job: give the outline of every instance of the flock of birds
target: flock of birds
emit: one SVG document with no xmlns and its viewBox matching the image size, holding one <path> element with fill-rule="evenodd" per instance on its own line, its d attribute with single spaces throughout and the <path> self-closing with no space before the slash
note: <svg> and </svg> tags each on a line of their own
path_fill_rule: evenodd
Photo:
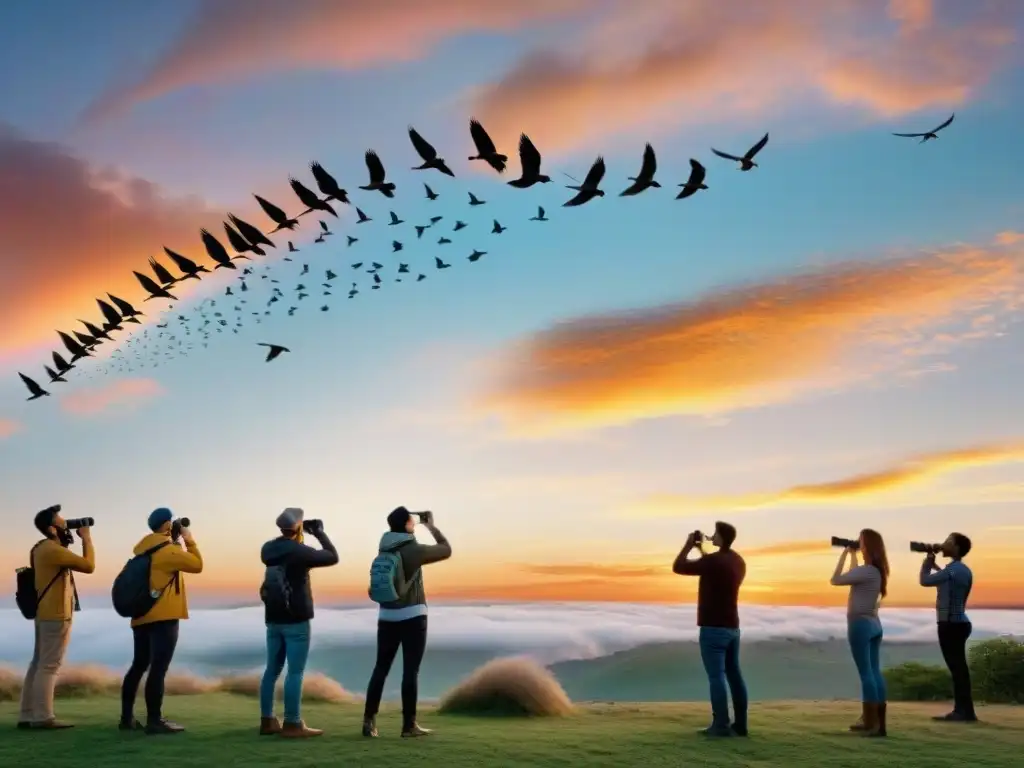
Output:
<svg viewBox="0 0 1024 768">
<path fill-rule="evenodd" d="M 255 200 L 274 226 L 268 232 L 230 213 L 223 225 L 227 242 L 234 254 L 207 228 L 200 231 L 203 247 L 212 264 L 212 270 L 194 260 L 164 246 L 164 253 L 181 274 L 177 276 L 155 258 L 148 259 L 152 275 L 133 271 L 148 300 L 179 300 L 170 290 L 188 280 L 197 280 L 220 269 L 238 270 L 237 260 L 252 261 L 253 256 L 266 256 L 265 248 L 278 248 L 269 237 L 283 230 L 298 230 L 302 216 L 316 212 L 338 217 L 334 204 L 352 205 L 348 193 L 320 163 L 309 164 L 319 195 L 294 177 L 289 179 L 290 187 L 304 208 L 294 216 L 257 194 Z M 206 347 L 212 333 L 239 332 L 246 311 L 259 322 L 287 297 L 265 265 L 259 278 L 271 282 L 270 297 L 263 308 L 253 312 L 244 296 L 257 277 L 255 267 L 243 267 L 236 286 L 228 286 L 221 299 L 205 298 L 188 314 L 177 314 L 177 330 L 170 329 L 170 321 L 157 323 L 152 337 L 148 328 L 138 335 L 130 334 L 123 348 L 113 350 L 110 360 L 114 371 L 126 372 L 149 361 L 154 368 L 161 360 L 143 356 L 152 344 L 163 343 L 165 357 L 187 354 L 194 346 L 193 335 Z M 103 320 L 97 323 L 79 320 L 85 330 L 57 331 L 66 353 L 52 352 L 52 364 L 43 366 L 50 384 L 67 383 L 66 376 L 100 344 L 115 341 L 113 335 L 131 325 L 139 325 L 144 314 L 123 298 L 107 293 L 105 299 L 96 299 Z M 520 176 L 506 184 L 521 190 L 553 181 L 542 170 L 542 155 L 525 132 L 519 139 Z M 562 207 L 578 207 L 606 194 L 600 186 L 606 173 L 605 159 L 598 155 L 582 182 L 564 174 L 576 184 L 566 186 L 575 193 Z M 499 174 L 505 173 L 509 157 L 501 153 L 479 121 L 470 119 L 470 134 L 477 152 L 467 160 L 484 162 Z M 396 189 L 376 151 L 365 152 L 368 181 L 358 189 L 394 200 Z M 434 147 L 410 126 L 408 136 L 422 163 L 411 170 L 434 170 L 453 179 L 455 175 Z M 662 185 L 656 180 L 657 160 L 652 145 L 646 144 L 639 173 L 619 196 L 633 196 Z M 706 167 L 695 159 L 689 159 L 690 172 L 674 199 L 684 199 L 706 189 Z M 711 148 L 716 156 L 736 162 L 739 170 L 747 172 L 758 166 L 755 158 L 770 141 L 767 133 L 741 156 Z M 288 316 L 294 316 L 300 301 L 310 296 L 312 279 L 309 264 L 302 264 L 301 281 L 294 287 L 295 303 L 289 302 Z M 376 261 L 355 261 L 350 268 L 371 275 L 373 291 L 381 288 L 384 265 Z M 934 129 L 918 133 L 894 133 L 898 137 L 917 138 L 924 144 L 953 122 L 954 114 Z M 50 395 L 37 381 L 19 372 L 32 401 Z M 267 363 L 291 350 L 279 343 L 259 342 L 267 351 Z M 427 224 L 414 225 L 417 240 L 444 220 L 442 216 L 432 216 Z M 319 286 L 325 296 L 330 296 L 337 273 L 328 268 Z M 323 219 L 315 243 L 323 243 L 334 233 Z M 412 275 L 409 263 L 398 263 L 396 283 Z M 355 206 L 356 226 L 373 221 L 361 208 Z M 391 210 L 387 226 L 396 228 L 406 222 Z M 290 262 L 299 249 L 289 240 L 284 261 Z M 438 271 L 450 268 L 452 264 L 435 255 L 434 266 Z M 487 203 L 470 191 L 468 205 L 474 208 Z M 425 197 L 432 202 L 440 197 L 428 184 L 424 184 Z M 507 229 L 495 218 L 490 233 L 498 236 Z M 529 221 L 549 222 L 543 206 Z M 474 248 L 467 261 L 475 262 L 488 253 Z M 392 240 L 392 254 L 404 251 L 403 241 Z M 360 293 L 355 281 L 346 294 L 350 300 Z M 458 219 L 451 231 L 456 233 L 469 225 Z M 449 245 L 453 240 L 441 234 L 436 244 Z M 349 233 L 346 245 L 354 246 L 360 239 Z M 425 272 L 417 272 L 416 283 L 427 278 Z"/>
</svg>

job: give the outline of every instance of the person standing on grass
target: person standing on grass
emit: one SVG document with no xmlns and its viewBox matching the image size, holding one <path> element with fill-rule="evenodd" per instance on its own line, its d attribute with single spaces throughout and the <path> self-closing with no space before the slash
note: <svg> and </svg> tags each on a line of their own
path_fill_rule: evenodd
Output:
<svg viewBox="0 0 1024 768">
<path fill-rule="evenodd" d="M 704 536 L 699 532 L 691 533 L 673 565 L 673 573 L 699 577 L 697 615 L 701 656 L 709 681 L 713 723 L 700 733 L 709 736 L 748 736 L 748 695 L 739 664 L 740 638 L 738 606 L 738 594 L 746 572 L 745 560 L 731 548 L 736 538 L 736 529 L 728 523 L 716 522 L 712 543 L 719 548 L 717 552 L 705 555 L 701 547 Z M 729 692 L 732 697 L 735 716 L 731 725 L 729 714 Z M 701 556 L 694 560 L 687 559 L 695 547 Z"/>
<path fill-rule="evenodd" d="M 936 605 L 937 629 L 940 648 L 946 664 L 951 674 L 954 691 L 954 709 L 950 713 L 933 718 L 940 721 L 977 722 L 973 699 L 969 666 L 967 660 L 966 645 L 972 631 L 972 625 L 966 613 L 966 607 L 973 583 L 972 570 L 961 560 L 971 551 L 971 540 L 963 534 L 952 532 L 942 545 L 940 552 L 951 561 L 943 568 L 935 564 L 936 552 L 929 552 L 921 565 L 920 580 L 921 586 L 937 588 Z"/>
<path fill-rule="evenodd" d="M 17 728 L 62 729 L 71 728 L 71 724 L 56 719 L 54 712 L 54 696 L 57 674 L 62 664 L 69 641 L 73 614 L 80 609 L 72 572 L 92 574 L 96 567 L 90 527 L 77 528 L 82 544 L 82 556 L 77 555 L 68 548 L 74 540 L 57 505 L 35 514 L 34 525 L 44 537 L 30 550 L 30 565 L 34 570 L 36 601 L 33 654 L 23 682 Z"/>
<path fill-rule="evenodd" d="M 879 533 L 871 529 L 864 529 L 859 535 L 857 547 L 843 548 L 830 583 L 835 586 L 846 586 L 850 588 L 847 608 L 848 640 L 861 683 L 862 713 L 861 719 L 850 727 L 851 731 L 860 732 L 868 736 L 886 737 L 886 684 L 881 671 L 880 654 L 883 632 L 878 610 L 881 599 L 886 596 L 889 568 L 884 541 Z M 857 561 L 858 552 L 863 554 L 865 564 L 859 565 Z M 851 565 L 849 571 L 845 570 L 848 558 Z"/>
<path fill-rule="evenodd" d="M 263 544 L 260 557 L 267 570 L 260 594 L 265 606 L 267 665 L 260 684 L 261 736 L 278 734 L 287 738 L 305 738 L 323 735 L 323 730 L 307 727 L 301 717 L 301 703 L 304 671 L 309 653 L 314 606 L 309 569 L 336 565 L 339 561 L 338 552 L 326 534 L 320 520 L 304 520 L 304 511 L 298 508 L 287 508 L 277 518 L 275 523 L 281 535 Z M 287 670 L 284 686 L 284 725 L 274 715 L 274 698 L 276 684 L 287 662 Z M 322 548 L 316 549 L 303 543 L 304 530 L 317 539 Z"/>
<path fill-rule="evenodd" d="M 378 737 L 375 719 L 378 712 L 387 676 L 400 646 L 403 654 L 403 674 L 401 688 L 403 725 L 401 737 L 417 737 L 429 734 L 430 730 L 422 728 L 416 722 L 419 668 L 425 651 L 427 636 L 427 607 L 421 567 L 451 558 L 451 545 L 434 524 L 432 512 L 412 513 L 403 506 L 395 509 L 386 517 L 389 529 L 381 538 L 378 555 L 371 566 L 369 597 L 379 604 L 376 663 L 367 688 L 362 733 L 365 737 Z M 416 515 L 435 540 L 433 545 L 419 543 L 414 536 Z"/>
<path fill-rule="evenodd" d="M 149 583 L 151 594 L 158 596 L 151 609 L 142 616 L 131 620 L 134 650 L 132 663 L 123 680 L 121 691 L 122 709 L 119 726 L 121 730 L 143 730 L 150 735 L 179 733 L 185 730 L 183 726 L 165 719 L 162 713 L 165 679 L 177 645 L 180 620 L 189 619 L 184 574 L 201 574 L 204 560 L 189 528 L 174 525 L 171 510 L 159 507 L 149 515 L 148 523 L 151 533 L 143 537 L 133 550 L 135 557 L 151 551 Z M 144 691 L 147 719 L 144 728 L 134 715 L 134 704 L 143 675 L 147 677 Z M 184 548 L 174 538 L 175 532 L 179 535 Z"/>
</svg>

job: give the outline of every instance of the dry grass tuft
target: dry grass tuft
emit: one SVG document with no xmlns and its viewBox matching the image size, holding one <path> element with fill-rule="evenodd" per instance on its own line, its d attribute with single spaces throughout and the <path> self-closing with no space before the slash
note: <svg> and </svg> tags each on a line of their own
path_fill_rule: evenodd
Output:
<svg viewBox="0 0 1024 768">
<path fill-rule="evenodd" d="M 96 665 L 81 665 L 62 668 L 58 674 L 55 691 L 55 695 L 62 697 L 86 697 L 114 693 L 120 690 L 122 676 L 108 668 Z"/>
<path fill-rule="evenodd" d="M 23 674 L 7 666 L 0 666 L 0 701 L 19 701 L 23 678 Z"/>
<path fill-rule="evenodd" d="M 304 676 L 303 693 L 303 702 L 346 703 L 355 701 L 357 697 L 343 688 L 337 681 L 320 673 L 311 673 Z M 262 673 L 252 673 L 245 675 L 231 675 L 220 680 L 219 690 L 233 694 L 258 697 Z M 280 700 L 283 696 L 283 674 L 276 684 L 276 698 Z"/>
<path fill-rule="evenodd" d="M 441 698 L 439 712 L 452 714 L 534 716 L 550 717 L 567 715 L 573 711 L 573 704 L 555 677 L 545 668 L 528 658 L 512 657 L 493 660 L 477 669 Z"/>
</svg>

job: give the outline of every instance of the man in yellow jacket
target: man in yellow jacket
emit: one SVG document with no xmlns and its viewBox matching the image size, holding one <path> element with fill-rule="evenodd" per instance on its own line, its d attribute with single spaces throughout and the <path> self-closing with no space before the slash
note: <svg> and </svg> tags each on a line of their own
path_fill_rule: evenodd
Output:
<svg viewBox="0 0 1024 768">
<path fill-rule="evenodd" d="M 148 523 L 152 533 L 144 537 L 133 549 L 136 556 L 161 544 L 168 543 L 151 555 L 150 590 L 159 596 L 149 613 L 131 621 L 134 640 L 134 658 L 122 684 L 122 713 L 119 727 L 123 730 L 135 730 L 143 727 L 134 716 L 134 704 L 141 678 L 149 670 L 144 694 L 147 712 L 145 731 L 149 734 L 171 734 L 183 731 L 184 727 L 163 718 L 162 711 L 165 678 L 177 644 L 180 620 L 189 618 L 183 573 L 200 574 L 203 569 L 202 556 L 188 527 L 180 528 L 184 548 L 172 539 L 172 512 L 165 508 L 158 508 L 150 514 Z"/>
<path fill-rule="evenodd" d="M 61 542 L 73 541 L 58 507 L 52 507 L 35 515 L 34 525 L 46 537 L 33 547 L 30 553 L 30 564 L 34 569 L 36 593 L 39 597 L 35 625 L 34 652 L 23 683 L 18 728 L 64 729 L 72 725 L 56 720 L 54 713 L 54 692 L 57 674 L 64 658 L 69 639 L 73 612 L 78 609 L 77 595 L 71 572 L 90 574 L 95 570 L 95 558 L 89 527 L 78 528 L 83 549 L 82 556 L 77 555 Z"/>
</svg>

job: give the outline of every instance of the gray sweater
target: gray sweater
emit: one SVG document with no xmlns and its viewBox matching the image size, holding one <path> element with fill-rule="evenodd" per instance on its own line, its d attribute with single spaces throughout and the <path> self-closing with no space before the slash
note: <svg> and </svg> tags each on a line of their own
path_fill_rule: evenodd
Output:
<svg viewBox="0 0 1024 768">
<path fill-rule="evenodd" d="M 881 584 L 881 572 L 873 565 L 857 565 L 844 573 L 832 576 L 831 584 L 837 586 L 850 586 L 847 610 L 848 619 L 867 618 L 878 619 L 878 608 L 880 600 Z"/>
<path fill-rule="evenodd" d="M 451 547 L 447 540 L 437 528 L 430 526 L 429 529 L 436 543 L 432 545 L 420 544 L 412 534 L 389 532 L 382 536 L 379 547 L 380 552 L 391 551 L 396 552 L 402 559 L 402 573 L 398 574 L 398 581 L 396 585 L 400 598 L 395 602 L 379 606 L 379 621 L 399 621 L 427 615 L 427 605 L 421 570 L 423 566 L 450 558 L 452 553 Z"/>
</svg>

